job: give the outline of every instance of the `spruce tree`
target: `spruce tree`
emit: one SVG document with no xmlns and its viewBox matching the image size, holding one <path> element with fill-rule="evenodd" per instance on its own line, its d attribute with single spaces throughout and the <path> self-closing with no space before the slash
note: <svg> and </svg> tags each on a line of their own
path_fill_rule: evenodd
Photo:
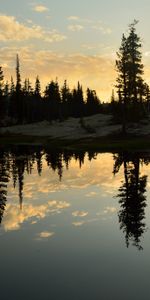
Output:
<svg viewBox="0 0 150 300">
<path fill-rule="evenodd" d="M 40 98 L 41 96 L 41 86 L 39 76 L 37 76 L 36 79 L 35 84 L 35 88 L 34 92 L 35 96 Z"/>
<path fill-rule="evenodd" d="M 18 54 L 17 53 L 16 60 L 16 93 L 19 94 L 20 94 L 21 90 L 21 82 L 20 67 L 20 63 Z"/>
<path fill-rule="evenodd" d="M 0 98 L 3 94 L 3 88 L 4 84 L 3 79 L 4 79 L 2 67 L 0 65 Z"/>
<path fill-rule="evenodd" d="M 117 54 L 116 67 L 118 74 L 116 88 L 117 86 L 118 97 L 122 113 L 122 122 L 123 128 L 124 133 L 126 130 L 126 125 L 127 121 L 137 121 L 144 116 L 143 102 L 145 99 L 145 84 L 142 76 L 144 72 L 144 68 L 142 62 L 142 57 L 141 48 L 142 46 L 140 37 L 136 34 L 136 26 L 138 22 L 135 19 L 134 22 L 129 25 L 129 33 L 127 37 L 123 34 L 122 39 L 121 45 Z"/>
</svg>

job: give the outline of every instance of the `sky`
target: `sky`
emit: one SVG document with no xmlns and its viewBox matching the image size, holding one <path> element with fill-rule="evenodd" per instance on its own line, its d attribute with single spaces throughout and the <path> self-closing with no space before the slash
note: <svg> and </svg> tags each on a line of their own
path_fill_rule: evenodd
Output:
<svg viewBox="0 0 150 300">
<path fill-rule="evenodd" d="M 15 78 L 16 54 L 18 53 L 20 60 L 20 68 L 22 84 L 25 78 L 29 78 L 33 85 L 38 74 L 43 88 L 53 79 L 57 79 L 61 86 L 66 78 L 71 89 L 76 86 L 78 81 L 83 85 L 84 91 L 88 87 L 96 90 L 101 101 L 110 101 L 112 91 L 115 85 L 115 81 L 117 76 L 115 68 L 116 53 L 121 43 L 121 38 L 123 33 L 127 34 L 128 30 L 128 26 L 134 19 L 139 20 L 137 27 L 137 32 L 142 40 L 142 47 L 143 61 L 145 68 L 144 78 L 149 85 L 150 83 L 150 38 L 149 34 L 150 22 L 149 14 L 150 8 L 150 0 L 107 0 L 103 1 L 99 0 L 94 0 L 89 2 L 86 0 L 70 0 L 56 1 L 46 0 L 42 1 L 18 0 L 0 0 L 0 64 L 3 68 L 4 75 L 6 80 L 10 81 L 11 74 Z"/>
</svg>

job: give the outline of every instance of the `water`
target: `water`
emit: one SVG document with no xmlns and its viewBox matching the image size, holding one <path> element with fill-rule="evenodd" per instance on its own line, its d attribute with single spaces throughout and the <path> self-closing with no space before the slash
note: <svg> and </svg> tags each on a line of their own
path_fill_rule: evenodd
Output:
<svg viewBox="0 0 150 300">
<path fill-rule="evenodd" d="M 150 153 L 104 153 L 64 151 L 60 152 L 49 148 L 20 146 L 8 148 L 1 148 L 0 155 L 0 249 L 1 257 L 0 268 L 1 300 L 28 300 L 41 299 L 64 300 L 135 299 L 147 300 L 149 292 L 150 261 L 149 257 L 150 249 L 150 210 L 149 206 L 150 184 Z"/>
</svg>

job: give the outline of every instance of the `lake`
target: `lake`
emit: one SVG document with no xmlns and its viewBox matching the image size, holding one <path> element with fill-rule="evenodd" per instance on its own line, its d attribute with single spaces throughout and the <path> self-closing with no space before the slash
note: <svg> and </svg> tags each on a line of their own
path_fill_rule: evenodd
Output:
<svg viewBox="0 0 150 300">
<path fill-rule="evenodd" d="M 50 300 L 87 300 L 138 299 L 147 300 L 149 293 L 150 261 L 149 255 L 150 251 L 150 152 L 143 153 L 139 152 L 102 153 L 67 150 L 63 151 L 55 150 L 50 147 L 28 146 L 18 146 L 14 147 L 0 147 L 0 240 L 1 266 L 0 271 L 1 293 L 1 300 L 32 300 L 37 299 Z"/>
</svg>

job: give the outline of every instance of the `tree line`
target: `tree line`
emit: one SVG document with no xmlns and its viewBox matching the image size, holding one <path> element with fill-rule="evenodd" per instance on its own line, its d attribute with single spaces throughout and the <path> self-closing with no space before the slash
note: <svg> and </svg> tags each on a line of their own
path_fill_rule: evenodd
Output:
<svg viewBox="0 0 150 300">
<path fill-rule="evenodd" d="M 20 66 L 19 57 L 17 54 L 16 61 L 16 84 L 11 76 L 10 85 L 8 82 L 4 83 L 4 77 L 2 67 L 0 67 L 0 119 L 1 125 L 22 124 L 36 122 L 44 120 L 50 121 L 56 119 L 63 120 L 68 117 L 81 117 L 90 115 L 101 112 L 101 103 L 97 95 L 95 90 L 87 89 L 85 98 L 84 95 L 82 86 L 78 81 L 77 87 L 75 87 L 71 90 L 66 80 L 61 88 L 57 80 L 51 80 L 47 85 L 42 96 L 41 85 L 40 81 L 39 76 L 36 77 L 34 89 L 32 86 L 29 79 L 25 79 L 22 85 L 20 70 Z"/>
</svg>

